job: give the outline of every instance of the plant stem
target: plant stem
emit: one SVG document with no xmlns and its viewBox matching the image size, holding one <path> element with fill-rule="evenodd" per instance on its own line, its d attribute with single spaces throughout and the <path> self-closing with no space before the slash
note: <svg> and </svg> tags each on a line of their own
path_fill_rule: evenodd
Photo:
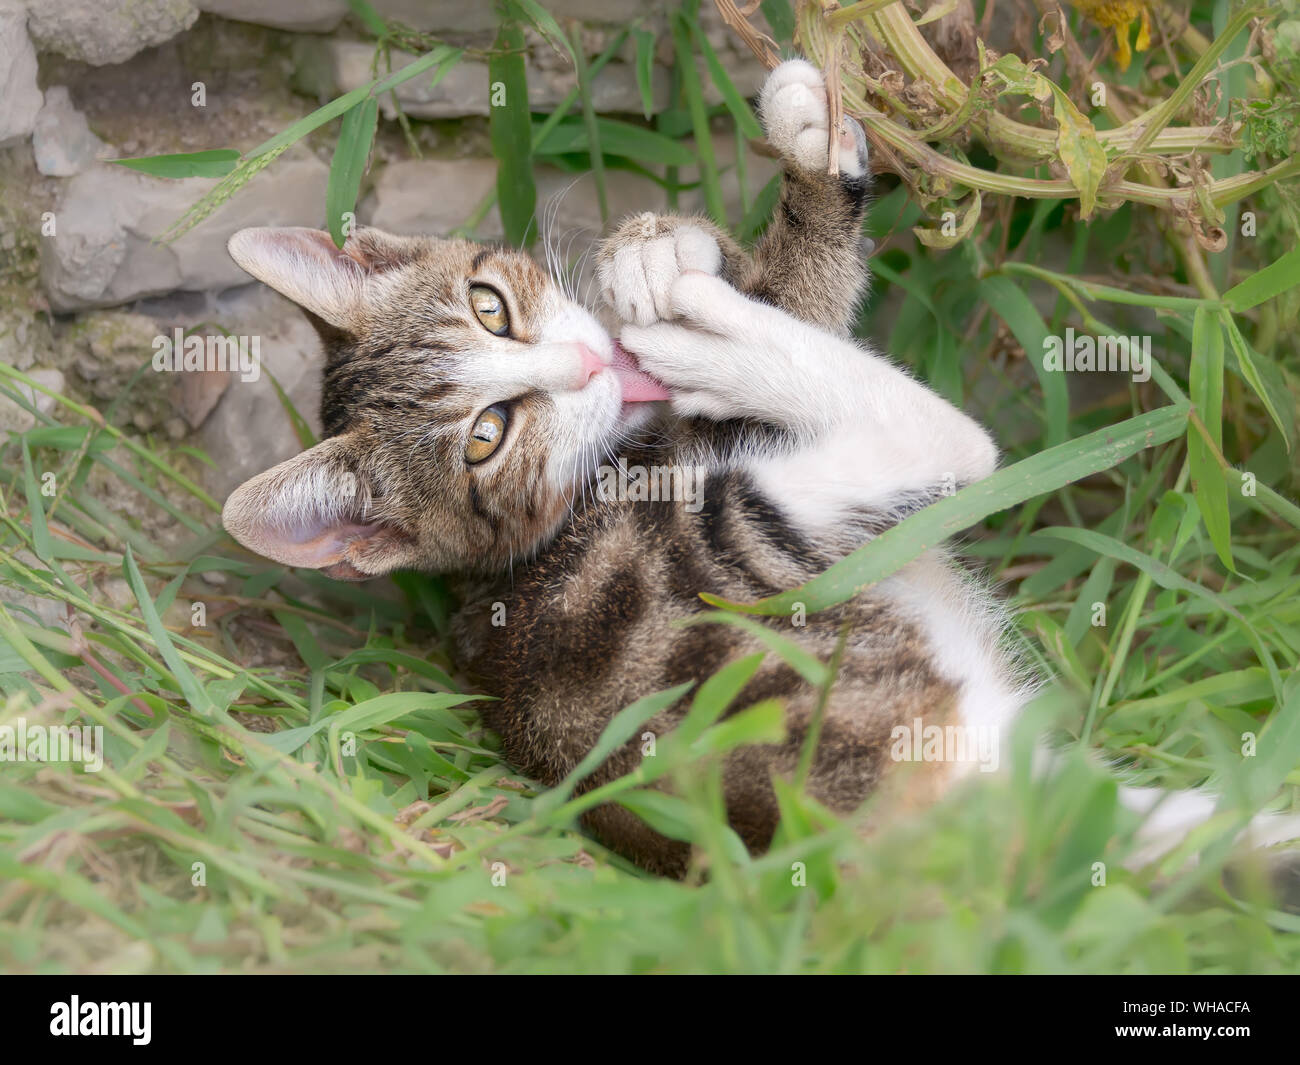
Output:
<svg viewBox="0 0 1300 1065">
<path fill-rule="evenodd" d="M 1169 97 L 1150 111 L 1133 122 L 1143 122 L 1143 131 L 1131 149 L 1133 154 L 1140 154 L 1149 146 L 1158 134 L 1173 118 L 1209 73 L 1218 59 L 1237 35 L 1263 8 L 1252 3 L 1243 8 L 1229 21 L 1224 30 L 1201 56 L 1188 74 Z"/>
</svg>

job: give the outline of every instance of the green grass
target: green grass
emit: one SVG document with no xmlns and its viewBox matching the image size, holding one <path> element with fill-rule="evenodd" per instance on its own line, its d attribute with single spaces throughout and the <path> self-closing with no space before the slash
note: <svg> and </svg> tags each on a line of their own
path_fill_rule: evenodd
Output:
<svg viewBox="0 0 1300 1065">
<path fill-rule="evenodd" d="M 404 575 L 387 587 L 351 586 L 273 567 L 240 552 L 225 538 L 190 451 L 136 435 L 70 395 L 0 446 L 0 723 L 97 722 L 106 732 L 105 769 L 0 762 L 0 967 L 7 971 L 1223 972 L 1300 970 L 1300 918 L 1277 910 L 1258 877 L 1225 890 L 1226 840 L 1251 811 L 1300 804 L 1300 530 L 1294 424 L 1299 371 L 1295 188 L 1273 183 L 1237 207 L 1258 213 L 1258 234 L 1245 238 L 1234 215 L 1225 250 L 1207 253 L 1156 206 L 1131 202 L 1082 222 L 1072 202 L 989 197 L 972 234 L 945 251 L 911 238 L 925 198 L 886 177 L 869 228 L 885 244 L 860 330 L 992 427 L 1006 452 L 1003 474 L 924 511 L 796 594 L 814 608 L 832 603 L 952 532 L 1012 599 L 1022 655 L 1049 683 L 1016 732 L 1013 763 L 904 824 L 834 818 L 781 781 L 782 829 L 770 854 L 751 860 L 720 817 L 719 757 L 734 745 L 774 736 L 780 708 L 768 703 L 725 716 L 754 659 L 698 680 L 688 726 L 662 741 L 641 775 L 575 798 L 573 784 L 542 792 L 503 763 L 445 649 L 446 595 L 436 578 Z M 704 202 L 726 215 L 714 130 L 748 128 L 738 93 L 709 108 L 702 87 L 716 74 L 688 5 L 667 27 L 680 61 L 671 108 L 647 126 L 595 116 L 588 93 L 612 51 L 590 59 L 565 106 L 528 127 L 502 128 L 504 214 L 527 240 L 530 159 L 581 169 L 639 168 L 677 192 L 682 136 L 694 130 Z M 1102 761 L 1138 782 L 1179 789 L 1213 781 L 1225 798 L 1220 815 L 1163 864 L 1126 871 L 1136 821 L 1115 806 L 1115 776 Z M 576 831 L 576 815 L 596 798 L 622 802 L 662 830 L 698 844 L 700 868 L 686 884 L 647 877 Z M 1150 335 L 1155 372 L 1145 385 L 1114 374 L 1086 391 L 1024 362 L 1063 330 Z M 331 216 L 349 209 L 363 146 L 353 123 L 331 192 Z M 1028 752 L 1044 732 L 1070 751 L 1051 778 L 1031 779 Z M 628 707 L 604 742 L 633 738 L 658 703 Z M 1180 74 L 1145 75 L 1140 55 L 1125 82 L 1157 99 Z M 383 23 L 372 26 L 381 48 L 440 48 Z M 1227 21 L 1226 4 L 1194 4 L 1193 21 L 1210 39 Z M 1285 53 L 1273 69 L 1275 102 L 1296 99 Z M 284 145 L 278 137 L 229 172 L 248 176 Z M 147 532 L 162 514 L 185 538 L 164 549 Z M 723 218 L 748 236 L 772 202 L 760 195 L 745 218 Z M 0 389 L 13 398 L 24 374 L 0 364 Z M 969 148 L 972 164 L 1010 174 L 1012 165 Z M 652 772 L 675 781 L 675 797 L 645 788 Z M 824 663 L 797 662 L 816 683 L 832 676 Z M 1174 49 L 1185 74 L 1196 56 Z M 1091 48 L 1097 30 L 1075 23 Z"/>
</svg>

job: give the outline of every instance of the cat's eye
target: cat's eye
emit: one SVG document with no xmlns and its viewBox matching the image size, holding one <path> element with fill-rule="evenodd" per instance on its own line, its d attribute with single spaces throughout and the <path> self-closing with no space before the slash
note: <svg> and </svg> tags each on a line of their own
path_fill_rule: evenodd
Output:
<svg viewBox="0 0 1300 1065">
<path fill-rule="evenodd" d="M 475 285 L 470 288 L 470 298 L 471 306 L 480 323 L 491 333 L 497 336 L 506 336 L 509 331 L 509 318 L 504 302 L 497 292 L 487 286 Z"/>
<path fill-rule="evenodd" d="M 478 415 L 466 446 L 465 457 L 467 463 L 476 464 L 491 456 L 497 449 L 505 435 L 507 420 L 507 411 L 502 407 L 494 404 Z"/>
</svg>

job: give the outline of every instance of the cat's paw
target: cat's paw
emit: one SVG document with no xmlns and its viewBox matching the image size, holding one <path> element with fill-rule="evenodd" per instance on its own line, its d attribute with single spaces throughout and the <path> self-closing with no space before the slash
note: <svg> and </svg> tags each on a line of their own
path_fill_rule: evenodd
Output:
<svg viewBox="0 0 1300 1065">
<path fill-rule="evenodd" d="M 819 69 L 807 60 L 795 59 L 781 64 L 770 73 L 760 93 L 759 110 L 769 143 L 786 158 L 804 170 L 826 172 L 829 162 L 828 119 L 829 111 L 825 81 Z M 868 163 L 867 143 L 861 124 L 846 115 L 839 136 L 838 170 L 848 178 L 857 178 L 866 174 Z"/>
<path fill-rule="evenodd" d="M 680 276 L 669 291 L 669 314 L 648 325 L 627 324 L 620 333 L 621 346 L 634 355 L 641 368 L 672 390 L 672 407 L 679 415 L 721 418 L 734 414 L 735 398 L 731 393 L 736 377 L 745 378 L 746 347 L 752 344 L 755 319 L 762 317 L 762 309 L 722 280 L 699 272 Z"/>
<path fill-rule="evenodd" d="M 685 273 L 692 272 L 717 275 L 722 267 L 722 251 L 715 237 L 700 226 L 678 220 L 668 220 L 646 213 L 623 224 L 608 243 L 597 269 L 597 277 L 603 298 L 622 321 L 643 327 L 673 317 L 671 293 L 674 282 Z"/>
</svg>

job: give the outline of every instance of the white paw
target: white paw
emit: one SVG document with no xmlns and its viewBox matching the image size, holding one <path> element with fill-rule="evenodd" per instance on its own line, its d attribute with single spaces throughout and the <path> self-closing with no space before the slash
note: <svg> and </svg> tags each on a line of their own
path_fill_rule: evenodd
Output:
<svg viewBox="0 0 1300 1065">
<path fill-rule="evenodd" d="M 676 393 L 704 388 L 713 376 L 711 365 L 713 352 L 707 352 L 698 335 L 683 326 L 663 321 L 643 326 L 628 324 L 622 329 L 619 339 L 624 349 L 634 355 L 640 367 Z M 715 342 L 714 348 L 723 346 Z"/>
<path fill-rule="evenodd" d="M 717 411 L 720 398 L 727 407 L 724 395 L 729 380 L 745 376 L 743 349 L 749 341 L 746 319 L 755 305 L 719 278 L 695 273 L 682 276 L 672 285 L 668 297 L 668 313 L 655 322 L 644 325 L 631 323 L 624 326 L 619 339 L 625 349 L 635 355 L 642 368 L 673 390 L 675 407 L 680 413 L 701 414 Z"/>
<path fill-rule="evenodd" d="M 645 239 L 628 243 L 618 249 L 599 268 L 599 281 L 604 299 L 622 321 L 644 326 L 673 317 L 671 294 L 673 284 L 682 274 L 693 271 L 716 276 L 722 265 L 722 251 L 712 235 L 694 225 L 680 225 L 663 236 L 655 236 L 658 222 L 654 215 L 646 213 L 643 217 Z"/>
<path fill-rule="evenodd" d="M 768 140 L 774 148 L 801 168 L 812 171 L 826 171 L 829 160 L 828 122 L 828 102 L 824 80 L 820 71 L 807 60 L 795 59 L 781 64 L 772 71 L 760 92 L 759 109 Z M 867 145 L 860 123 L 846 116 L 839 137 L 839 171 L 849 177 L 861 177 L 867 170 Z"/>
</svg>

